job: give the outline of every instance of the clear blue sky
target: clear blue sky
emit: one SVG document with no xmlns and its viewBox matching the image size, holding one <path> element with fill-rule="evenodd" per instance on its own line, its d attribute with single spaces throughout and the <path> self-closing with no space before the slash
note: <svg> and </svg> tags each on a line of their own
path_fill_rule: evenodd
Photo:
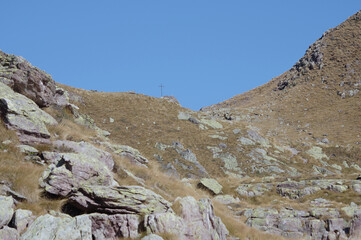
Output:
<svg viewBox="0 0 361 240">
<path fill-rule="evenodd" d="M 336 26 L 361 8 L 361 0 L 320 0 L 286 1 L 274 0 L 252 1 L 230 0 L 110 0 L 101 1 L 65 0 L 60 1 L 38 0 L 12 0 L 1 2 L 1 29 L 0 48 L 5 52 L 23 56 L 34 65 L 50 73 L 55 81 L 76 87 L 101 91 L 134 91 L 148 95 L 160 97 L 160 83 L 165 85 L 164 94 L 175 96 L 183 106 L 196 110 L 202 107 L 217 103 L 263 84 L 287 70 L 303 55 L 308 46 L 320 37 L 325 30 Z"/>
</svg>

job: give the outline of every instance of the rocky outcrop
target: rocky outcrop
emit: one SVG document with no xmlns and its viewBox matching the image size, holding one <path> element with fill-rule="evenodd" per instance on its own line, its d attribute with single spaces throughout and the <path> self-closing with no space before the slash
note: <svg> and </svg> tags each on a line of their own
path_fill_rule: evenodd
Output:
<svg viewBox="0 0 361 240">
<path fill-rule="evenodd" d="M 3 226 L 7 226 L 10 222 L 12 218 L 14 211 L 14 202 L 12 197 L 2 196 L 0 196 L 0 230 Z"/>
<path fill-rule="evenodd" d="M 219 239 L 225 239 L 229 233 L 227 229 L 224 225 L 219 217 L 215 216 L 212 204 L 209 199 L 202 199 L 198 202 L 192 197 L 186 197 L 179 200 L 179 203 L 181 207 L 181 216 L 186 224 L 188 236 L 193 236 L 194 239 L 208 239 L 212 240 Z"/>
<path fill-rule="evenodd" d="M 301 238 L 305 236 L 309 239 L 347 239 L 347 236 L 350 232 L 352 237 L 359 235 L 359 220 L 357 214 L 353 219 L 351 224 L 346 220 L 342 218 L 340 212 L 336 209 L 325 207 L 325 201 L 318 200 L 313 203 L 316 204 L 322 204 L 317 207 L 316 206 L 306 211 L 300 210 L 296 210 L 289 208 L 282 208 L 279 210 L 271 208 L 267 208 L 245 209 L 242 214 L 248 218 L 246 224 L 250 226 L 269 233 L 280 235 L 287 238 Z M 351 232 L 349 230 L 351 226 Z"/>
<path fill-rule="evenodd" d="M 104 163 L 95 158 L 89 157 L 88 155 L 76 153 L 61 153 L 61 159 L 55 164 L 48 165 L 47 171 L 46 169 L 39 181 L 41 187 L 43 187 L 46 192 L 64 197 L 82 186 L 94 185 L 113 186 L 119 185 L 114 180 L 111 172 Z"/>
<path fill-rule="evenodd" d="M 111 144 L 107 142 L 106 142 L 99 143 L 105 146 L 116 154 L 129 160 L 130 162 L 135 164 L 138 165 L 146 167 L 149 162 L 149 160 L 143 156 L 141 154 L 138 150 L 126 145 Z"/>
<path fill-rule="evenodd" d="M 61 152 L 71 152 L 80 153 L 86 155 L 90 157 L 98 160 L 103 163 L 107 166 L 109 170 L 112 170 L 114 166 L 114 162 L 111 154 L 107 152 L 95 147 L 91 144 L 86 142 L 78 142 L 63 140 L 58 140 L 53 142 L 53 144 L 54 148 Z"/>
<path fill-rule="evenodd" d="M 50 134 L 47 129 L 46 125 L 56 125 L 57 121 L 52 117 L 48 114 L 42 110 L 31 100 L 20 94 L 16 93 L 10 88 L 2 83 L 0 83 L 0 110 L 2 117 L 9 128 L 17 131 L 19 137 L 22 142 L 49 142 Z"/>
<path fill-rule="evenodd" d="M 85 212 L 95 212 L 111 214 L 142 214 L 140 215 L 166 212 L 171 210 L 171 204 L 159 195 L 145 188 L 138 186 L 121 186 L 117 187 L 99 186 L 92 185 L 94 186 L 84 186 L 79 189 L 69 197 L 69 204 Z"/>
<path fill-rule="evenodd" d="M 131 214 L 118 214 L 110 215 L 95 213 L 93 214 L 87 215 L 92 223 L 92 233 L 93 239 L 99 240 L 116 239 L 121 237 L 128 238 L 136 238 L 139 234 L 138 230 L 141 221 L 141 217 L 137 215 Z"/>
<path fill-rule="evenodd" d="M 32 100 L 41 107 L 45 107 L 56 103 L 56 96 L 62 94 L 56 91 L 56 87 L 55 82 L 50 75 L 39 69 L 33 66 L 27 61 L 21 57 L 5 53 L 0 50 L 0 82 L 4 83 L 13 89 L 17 92 L 27 97 Z"/>
<path fill-rule="evenodd" d="M 221 240 L 226 239 L 229 233 L 219 217 L 216 217 L 214 213 L 212 204 L 209 199 L 201 199 L 200 201 L 196 201 L 193 197 L 187 197 L 183 198 L 177 199 L 175 204 L 179 204 L 181 215 L 178 216 L 171 212 L 155 214 L 150 215 L 145 217 L 144 224 L 148 232 L 157 233 L 166 233 L 171 234 L 182 240 L 195 239 L 208 239 L 213 240 L 217 239 Z"/>
<path fill-rule="evenodd" d="M 17 209 L 14 214 L 12 219 L 11 222 L 10 226 L 16 229 L 20 234 L 24 232 L 27 228 L 35 219 L 35 217 L 32 212 L 28 210 L 18 209 Z"/>
<path fill-rule="evenodd" d="M 6 226 L 2 229 L 0 229 L 0 239 L 3 240 L 19 240 L 19 233 L 16 231 L 17 230 Z"/>
<path fill-rule="evenodd" d="M 47 240 L 51 239 L 64 240 L 92 240 L 92 223 L 88 216 L 84 215 L 73 218 L 66 215 L 61 214 L 60 216 L 54 216 L 47 214 L 37 218 L 29 227 L 25 233 L 21 236 L 21 240 Z"/>
</svg>

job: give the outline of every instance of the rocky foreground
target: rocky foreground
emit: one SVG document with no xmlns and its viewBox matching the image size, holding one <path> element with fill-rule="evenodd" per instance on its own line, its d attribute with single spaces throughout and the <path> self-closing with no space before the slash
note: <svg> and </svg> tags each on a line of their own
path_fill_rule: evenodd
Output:
<svg viewBox="0 0 361 240">
<path fill-rule="evenodd" d="M 239 103 L 237 97 L 229 103 L 222 103 L 220 108 L 206 108 L 197 113 L 181 107 L 174 98 L 154 98 L 133 93 L 102 93 L 58 86 L 48 74 L 33 66 L 23 58 L 0 52 L 0 240 L 24 239 L 118 239 L 125 238 L 151 240 L 166 239 L 324 239 L 361 239 L 361 158 L 358 131 L 349 132 L 350 137 L 339 140 L 339 136 L 347 136 L 346 128 L 356 122 L 356 131 L 360 125 L 359 94 L 361 66 L 355 52 L 343 46 L 349 39 L 353 48 L 359 43 L 359 38 L 343 39 L 342 35 L 359 36 L 360 11 L 338 27 L 329 31 L 307 50 L 306 54 L 282 79 L 269 83 L 275 88 L 270 94 L 278 99 L 261 106 L 266 107 L 228 108 Z M 335 95 L 338 108 L 351 106 L 355 117 L 332 122 L 338 128 L 329 129 L 322 124 L 317 127 L 318 118 L 312 119 L 311 111 L 321 111 L 310 96 L 323 98 Z M 341 67 L 338 77 L 346 78 L 341 83 L 331 80 L 335 75 L 327 71 L 338 67 L 340 61 L 353 63 Z M 302 111 L 286 111 L 282 100 L 295 101 Z M 313 92 L 307 85 L 316 86 L 316 79 L 322 80 L 323 91 Z M 246 95 L 240 103 L 254 104 Z M 333 41 L 342 42 L 336 44 L 339 50 L 333 52 Z M 304 103 L 304 95 L 296 96 L 297 91 L 308 94 Z M 290 135 L 292 127 L 298 134 Z M 337 87 L 351 87 L 343 91 Z M 286 95 L 294 90 L 292 98 Z M 343 54 L 338 60 L 337 51 Z M 328 75 L 329 79 L 320 77 Z"/>
<path fill-rule="evenodd" d="M 70 104 L 67 92 L 57 87 L 54 82 L 47 74 L 32 66 L 22 58 L 1 53 L 0 58 L 1 65 L 0 100 L 0 106 L 2 118 L 7 127 L 15 131 L 21 143 L 18 147 L 25 155 L 25 160 L 48 166 L 39 180 L 39 185 L 43 190 L 43 194 L 47 194 L 53 198 L 61 198 L 65 200 L 63 213 L 51 210 L 45 215 L 37 216 L 28 210 L 16 208 L 17 203 L 27 201 L 26 197 L 11 190 L 11 184 L 3 180 L 0 186 L 0 240 L 27 239 L 41 240 L 58 239 L 101 239 L 136 238 L 145 236 L 141 239 L 163 239 L 158 234 L 168 234 L 181 239 L 226 239 L 228 232 L 221 220 L 214 213 L 212 204 L 209 199 L 202 199 L 198 201 L 192 197 L 179 198 L 173 204 L 179 205 L 178 214 L 172 209 L 172 204 L 156 193 L 142 186 L 128 186 L 120 185 L 113 177 L 114 163 L 112 154 L 87 142 L 79 142 L 64 140 L 57 140 L 53 141 L 47 127 L 59 124 L 53 117 L 39 107 L 52 106 L 62 109 L 70 109 L 75 120 L 81 123 L 86 123 L 85 117 L 77 111 L 77 106 Z M 116 149 L 118 154 L 129 157 L 135 162 L 145 166 L 149 162 L 136 150 L 127 146 L 119 146 L 106 142 L 101 143 Z M 51 151 L 39 151 L 37 147 L 45 144 Z M 92 125 L 99 134 L 105 136 L 110 134 Z M 2 142 L 4 146 L 11 144 L 11 140 Z"/>
</svg>

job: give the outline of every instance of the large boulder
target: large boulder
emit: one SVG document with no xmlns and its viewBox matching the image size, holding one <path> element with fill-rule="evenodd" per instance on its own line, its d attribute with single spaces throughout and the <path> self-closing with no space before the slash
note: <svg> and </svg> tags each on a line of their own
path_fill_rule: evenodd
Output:
<svg viewBox="0 0 361 240">
<path fill-rule="evenodd" d="M 207 199 L 201 199 L 200 201 L 196 201 L 193 197 L 188 196 L 178 200 L 181 207 L 181 215 L 187 227 L 186 239 L 203 239 L 218 240 L 227 239 L 227 236 L 229 233 L 227 229 L 219 217 L 215 216 L 211 200 Z"/>
<path fill-rule="evenodd" d="M 350 240 L 354 240 L 361 239 L 361 212 L 357 212 L 352 220 L 350 226 L 351 224 L 350 231 L 350 236 L 351 234 Z"/>
<path fill-rule="evenodd" d="M 180 217 L 171 212 L 166 212 L 168 213 L 161 213 L 149 215 L 145 216 L 144 222 L 144 226 L 147 231 L 147 232 L 156 233 L 167 233 L 176 235 L 180 238 L 184 237 L 184 236 L 188 231 L 187 232 L 187 227 L 183 219 L 183 218 Z"/>
<path fill-rule="evenodd" d="M 0 196 L 0 229 L 4 226 L 8 225 L 12 218 L 14 211 L 14 201 L 12 197 L 4 196 Z"/>
<path fill-rule="evenodd" d="M 29 225 L 34 221 L 35 217 L 32 212 L 28 210 L 18 209 L 17 209 L 14 214 L 11 222 L 11 226 L 15 228 L 20 234 L 24 232 Z"/>
<path fill-rule="evenodd" d="M 69 204 L 85 212 L 96 212 L 112 214 L 143 214 L 141 215 L 165 212 L 171 211 L 171 204 L 159 195 L 149 190 L 139 186 L 124 186 L 114 187 L 94 185 L 95 186 L 84 186 L 79 189 L 69 197 Z"/>
<path fill-rule="evenodd" d="M 177 239 L 184 240 L 202 239 L 219 240 L 227 239 L 228 231 L 219 217 L 215 216 L 212 204 L 209 199 L 202 199 L 197 202 L 194 198 L 189 196 L 189 197 L 180 198 L 176 200 L 176 204 L 179 204 L 180 208 L 181 216 L 178 216 L 171 212 L 146 215 L 144 221 L 144 226 L 148 233 L 163 233 L 170 234 L 177 237 Z"/>
<path fill-rule="evenodd" d="M 3 118 L 8 128 L 15 130 L 18 132 L 20 140 L 23 142 L 33 142 L 39 139 L 38 142 L 41 142 L 41 139 L 45 139 L 43 141 L 50 138 L 50 134 L 46 128 L 46 124 L 52 125 L 56 125 L 57 121 L 52 117 L 48 114 L 42 110 L 31 100 L 20 94 L 14 92 L 12 89 L 0 82 L 0 111 Z"/>
<path fill-rule="evenodd" d="M 44 188 L 46 192 L 56 195 L 59 195 L 64 197 L 68 195 L 73 191 L 82 186 L 93 185 L 115 186 L 119 185 L 113 179 L 112 173 L 104 163 L 84 154 L 72 153 L 62 153 L 62 157 L 60 161 L 55 164 L 50 164 L 43 174 L 39 181 L 40 182 L 40 186 Z"/>
<path fill-rule="evenodd" d="M 107 152 L 95 147 L 91 144 L 86 142 L 78 142 L 63 140 L 58 140 L 53 142 L 53 146 L 59 150 L 61 151 L 72 152 L 81 153 L 86 155 L 92 158 L 97 159 L 105 164 L 109 169 L 110 170 L 112 170 L 114 166 L 114 162 L 111 154 Z"/>
<path fill-rule="evenodd" d="M 66 215 L 54 216 L 47 214 L 37 218 L 29 227 L 25 233 L 21 236 L 21 240 L 47 240 L 51 239 L 62 240 L 92 240 L 92 223 L 88 216 L 84 215 L 73 218 Z"/>
<path fill-rule="evenodd" d="M 57 91 L 56 87 L 55 82 L 50 75 L 39 69 L 33 66 L 27 61 L 24 58 L 13 55 L 7 54 L 1 51 L 0 52 L 0 82 L 4 83 L 15 91 L 27 97 L 32 100 L 41 107 L 45 107 L 57 102 L 57 98 L 64 94 L 63 92 Z"/>
<path fill-rule="evenodd" d="M 6 225 L 3 229 L 0 229 L 0 239 L 3 240 L 18 240 L 19 238 L 19 233 L 15 230 L 17 229 L 7 227 Z"/>
<path fill-rule="evenodd" d="M 95 213 L 87 215 L 92 223 L 92 233 L 93 239 L 99 240 L 116 239 L 121 237 L 128 238 L 135 238 L 139 235 L 138 231 L 141 220 L 140 216 L 132 214 L 118 214 L 110 215 L 104 214 Z"/>
</svg>

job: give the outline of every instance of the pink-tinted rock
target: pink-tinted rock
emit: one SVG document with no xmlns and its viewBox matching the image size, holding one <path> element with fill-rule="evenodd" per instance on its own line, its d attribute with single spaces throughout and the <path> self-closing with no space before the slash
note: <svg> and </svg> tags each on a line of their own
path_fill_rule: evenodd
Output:
<svg viewBox="0 0 361 240">
<path fill-rule="evenodd" d="M 229 233 L 225 226 L 219 217 L 215 216 L 211 200 L 207 199 L 202 199 L 197 202 L 194 198 L 189 196 L 178 200 L 181 206 L 182 210 L 182 217 L 187 226 L 188 231 L 186 235 L 190 237 L 185 239 L 207 239 L 211 240 L 226 239 Z"/>
<path fill-rule="evenodd" d="M 351 222 L 350 232 L 351 238 L 350 236 L 350 240 L 356 240 L 361 239 L 361 213 L 356 213 L 354 217 Z"/>
<path fill-rule="evenodd" d="M 181 216 L 178 216 L 171 212 L 153 214 L 145 216 L 144 222 L 144 226 L 147 231 L 153 233 L 166 233 L 174 235 L 181 240 L 205 239 L 214 240 L 226 240 L 229 233 L 219 217 L 215 216 L 212 204 L 209 199 L 203 199 L 197 202 L 192 196 L 179 199 L 175 201 L 180 203 L 181 211 Z"/>
<path fill-rule="evenodd" d="M 109 215 L 103 214 L 96 213 L 88 215 L 92 223 L 92 233 L 93 239 L 100 240 L 117 239 L 121 237 L 128 238 L 137 238 L 138 234 L 139 225 L 141 221 L 141 217 L 137 215 L 129 214 L 121 214 Z"/>
<path fill-rule="evenodd" d="M 35 102 L 39 107 L 45 107 L 56 103 L 56 96 L 60 94 L 56 92 L 56 87 L 55 82 L 50 75 L 39 69 L 33 66 L 27 61 L 24 58 L 9 54 L 0 51 L 0 64 L 1 68 L 0 73 L 0 81 L 7 85 L 13 89 L 17 92 L 24 95 Z"/>
<path fill-rule="evenodd" d="M 110 214 L 133 214 L 148 215 L 156 213 L 162 213 L 171 211 L 171 204 L 159 195 L 148 189 L 138 186 L 122 186 L 114 187 L 94 185 L 92 186 L 84 186 L 80 188 L 69 197 L 69 204 L 85 212 L 100 212 Z"/>
<path fill-rule="evenodd" d="M 62 153 L 62 158 L 58 163 L 49 165 L 49 167 L 44 172 L 40 180 L 40 186 L 44 188 L 46 192 L 56 195 L 65 196 L 69 195 L 73 191 L 82 186 L 93 185 L 115 186 L 119 185 L 114 180 L 111 172 L 103 162 L 83 154 L 71 153 Z"/>
<path fill-rule="evenodd" d="M 107 152 L 95 147 L 89 143 L 85 142 L 76 142 L 64 140 L 53 141 L 53 146 L 59 150 L 59 151 L 63 151 L 79 153 L 85 154 L 102 162 L 110 169 L 108 170 L 112 170 L 114 166 L 114 162 L 111 154 Z"/>
<path fill-rule="evenodd" d="M 28 210 L 18 209 L 16 210 L 11 223 L 11 226 L 15 228 L 20 234 L 25 231 L 28 226 L 35 220 L 35 216 L 33 215 L 31 211 Z"/>
<path fill-rule="evenodd" d="M 144 226 L 149 232 L 156 233 L 168 233 L 176 235 L 182 237 L 187 233 L 187 227 L 183 219 L 173 213 L 169 212 L 165 213 L 161 213 L 149 215 L 145 216 L 144 222 Z"/>
<path fill-rule="evenodd" d="M 19 238 L 19 234 L 16 229 L 10 228 L 6 226 L 4 228 L 0 229 L 0 239 L 3 240 L 18 240 Z"/>
</svg>

